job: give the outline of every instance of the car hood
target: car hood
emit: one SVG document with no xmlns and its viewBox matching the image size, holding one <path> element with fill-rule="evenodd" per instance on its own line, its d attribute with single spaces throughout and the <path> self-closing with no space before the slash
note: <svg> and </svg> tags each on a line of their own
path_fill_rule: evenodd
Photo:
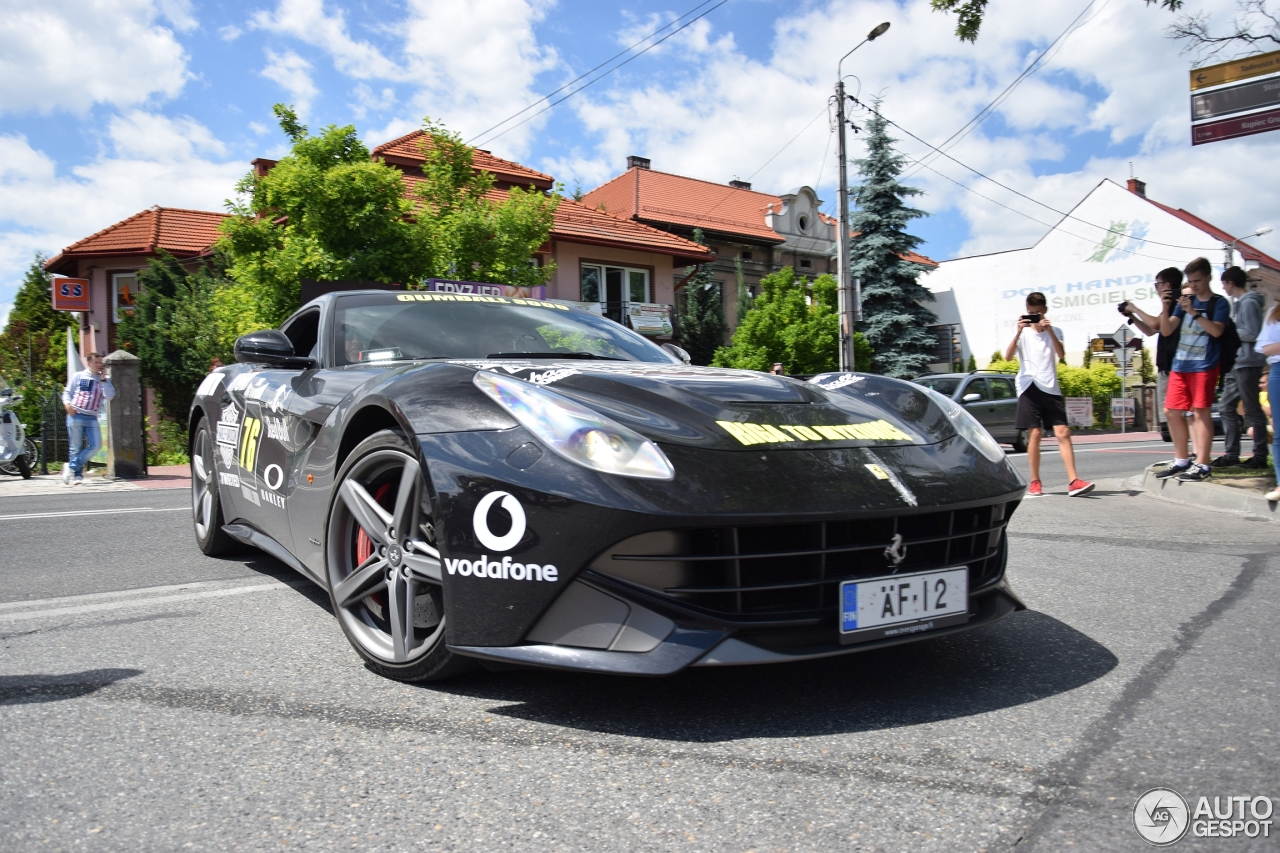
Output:
<svg viewBox="0 0 1280 853">
<path fill-rule="evenodd" d="M 724 450 L 799 449 L 876 444 L 933 444 L 955 434 L 943 412 L 922 388 L 899 380 L 864 374 L 829 374 L 812 383 L 753 371 L 679 365 L 585 361 L 527 362 L 504 360 L 462 363 L 469 367 L 510 375 L 568 396 L 656 441 Z"/>
</svg>

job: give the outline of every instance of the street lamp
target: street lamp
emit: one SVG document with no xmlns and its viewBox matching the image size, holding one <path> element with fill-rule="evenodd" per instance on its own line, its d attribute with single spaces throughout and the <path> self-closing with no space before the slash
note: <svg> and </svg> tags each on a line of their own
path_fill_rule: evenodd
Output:
<svg viewBox="0 0 1280 853">
<path fill-rule="evenodd" d="M 855 365 L 854 338 L 854 324 L 862 320 L 861 292 L 860 279 L 850 281 L 849 270 L 850 253 L 848 227 L 848 192 L 847 177 L 845 95 L 842 71 L 842 62 L 864 44 L 881 36 L 890 28 L 890 22 L 884 22 L 873 29 L 866 38 L 842 57 L 838 63 L 835 91 L 838 131 L 838 218 L 837 233 L 838 308 L 840 316 L 840 371 L 852 371 Z"/>
<path fill-rule="evenodd" d="M 1262 236 L 1271 233 L 1272 229 L 1269 225 L 1260 228 L 1253 233 L 1236 239 L 1228 243 L 1224 240 L 1225 261 L 1225 265 L 1224 269 L 1233 265 L 1233 257 L 1236 245 L 1243 240 L 1249 239 L 1253 237 Z"/>
</svg>

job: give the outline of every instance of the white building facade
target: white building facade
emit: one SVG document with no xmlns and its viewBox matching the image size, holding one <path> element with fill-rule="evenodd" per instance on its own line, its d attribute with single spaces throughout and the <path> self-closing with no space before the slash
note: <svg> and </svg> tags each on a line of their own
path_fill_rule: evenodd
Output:
<svg viewBox="0 0 1280 853">
<path fill-rule="evenodd" d="M 1154 289 L 1155 274 L 1168 267 L 1182 268 L 1196 257 L 1208 257 L 1215 270 L 1215 292 L 1222 292 L 1216 278 L 1225 267 L 1225 246 L 1236 238 L 1190 214 L 1147 199 L 1143 182 L 1131 178 L 1128 189 L 1105 179 L 1033 247 L 945 261 L 920 281 L 937 295 L 940 322 L 961 324 L 964 359 L 972 353 L 979 367 L 987 365 L 993 352 L 1003 352 L 1015 333 L 1017 320 L 1025 311 L 1025 296 L 1035 290 L 1046 294 L 1049 319 L 1064 332 L 1068 363 L 1079 365 L 1092 337 L 1113 332 L 1125 322 L 1116 307 L 1127 299 L 1150 313 L 1158 313 L 1160 305 Z M 1280 289 L 1280 263 L 1240 241 L 1232 261 L 1249 269 L 1249 276 L 1274 297 Z"/>
</svg>

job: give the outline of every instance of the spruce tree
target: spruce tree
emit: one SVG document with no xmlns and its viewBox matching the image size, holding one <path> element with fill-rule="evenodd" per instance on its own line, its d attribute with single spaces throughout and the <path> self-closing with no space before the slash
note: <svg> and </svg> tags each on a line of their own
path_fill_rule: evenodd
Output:
<svg viewBox="0 0 1280 853">
<path fill-rule="evenodd" d="M 17 409 L 21 422 L 33 427 L 41 422 L 40 401 L 54 393 L 60 393 L 65 383 L 66 352 L 65 347 L 66 328 L 76 324 L 75 315 L 67 312 L 54 311 L 51 302 L 51 278 L 44 268 L 47 257 L 37 252 L 14 298 L 14 303 L 0 337 L 0 374 L 24 396 Z"/>
<path fill-rule="evenodd" d="M 907 160 L 893 148 L 895 140 L 888 135 L 887 122 L 879 113 L 880 100 L 876 100 L 866 127 L 867 157 L 856 161 L 862 182 L 854 189 L 859 205 L 851 217 L 850 229 L 856 233 L 851 246 L 851 273 L 862 280 L 863 333 L 872 347 L 874 370 L 891 376 L 912 377 L 924 371 L 932 359 L 935 337 L 928 327 L 938 321 L 936 315 L 920 303 L 935 301 L 932 293 L 916 281 L 926 266 L 904 259 L 923 242 L 904 230 L 910 221 L 928 214 L 905 203 L 908 198 L 922 194 L 922 190 L 902 184 L 898 179 Z"/>
<path fill-rule="evenodd" d="M 680 310 L 681 344 L 688 353 L 694 365 L 709 365 L 719 347 L 723 346 L 726 326 L 722 301 L 718 286 L 711 278 L 711 264 L 702 264 L 693 269 L 684 284 L 680 298 Z M 701 229 L 694 229 L 693 240 L 700 244 L 705 244 Z"/>
</svg>

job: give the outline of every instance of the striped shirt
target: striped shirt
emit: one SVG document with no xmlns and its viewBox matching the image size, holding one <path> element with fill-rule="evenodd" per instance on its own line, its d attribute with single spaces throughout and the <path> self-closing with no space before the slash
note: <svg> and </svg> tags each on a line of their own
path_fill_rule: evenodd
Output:
<svg viewBox="0 0 1280 853">
<path fill-rule="evenodd" d="M 109 379 L 100 379 L 87 369 L 76 373 L 64 390 L 62 397 L 64 403 L 72 406 L 79 414 L 97 415 L 101 412 L 104 401 L 113 399 L 116 391 Z"/>
</svg>

